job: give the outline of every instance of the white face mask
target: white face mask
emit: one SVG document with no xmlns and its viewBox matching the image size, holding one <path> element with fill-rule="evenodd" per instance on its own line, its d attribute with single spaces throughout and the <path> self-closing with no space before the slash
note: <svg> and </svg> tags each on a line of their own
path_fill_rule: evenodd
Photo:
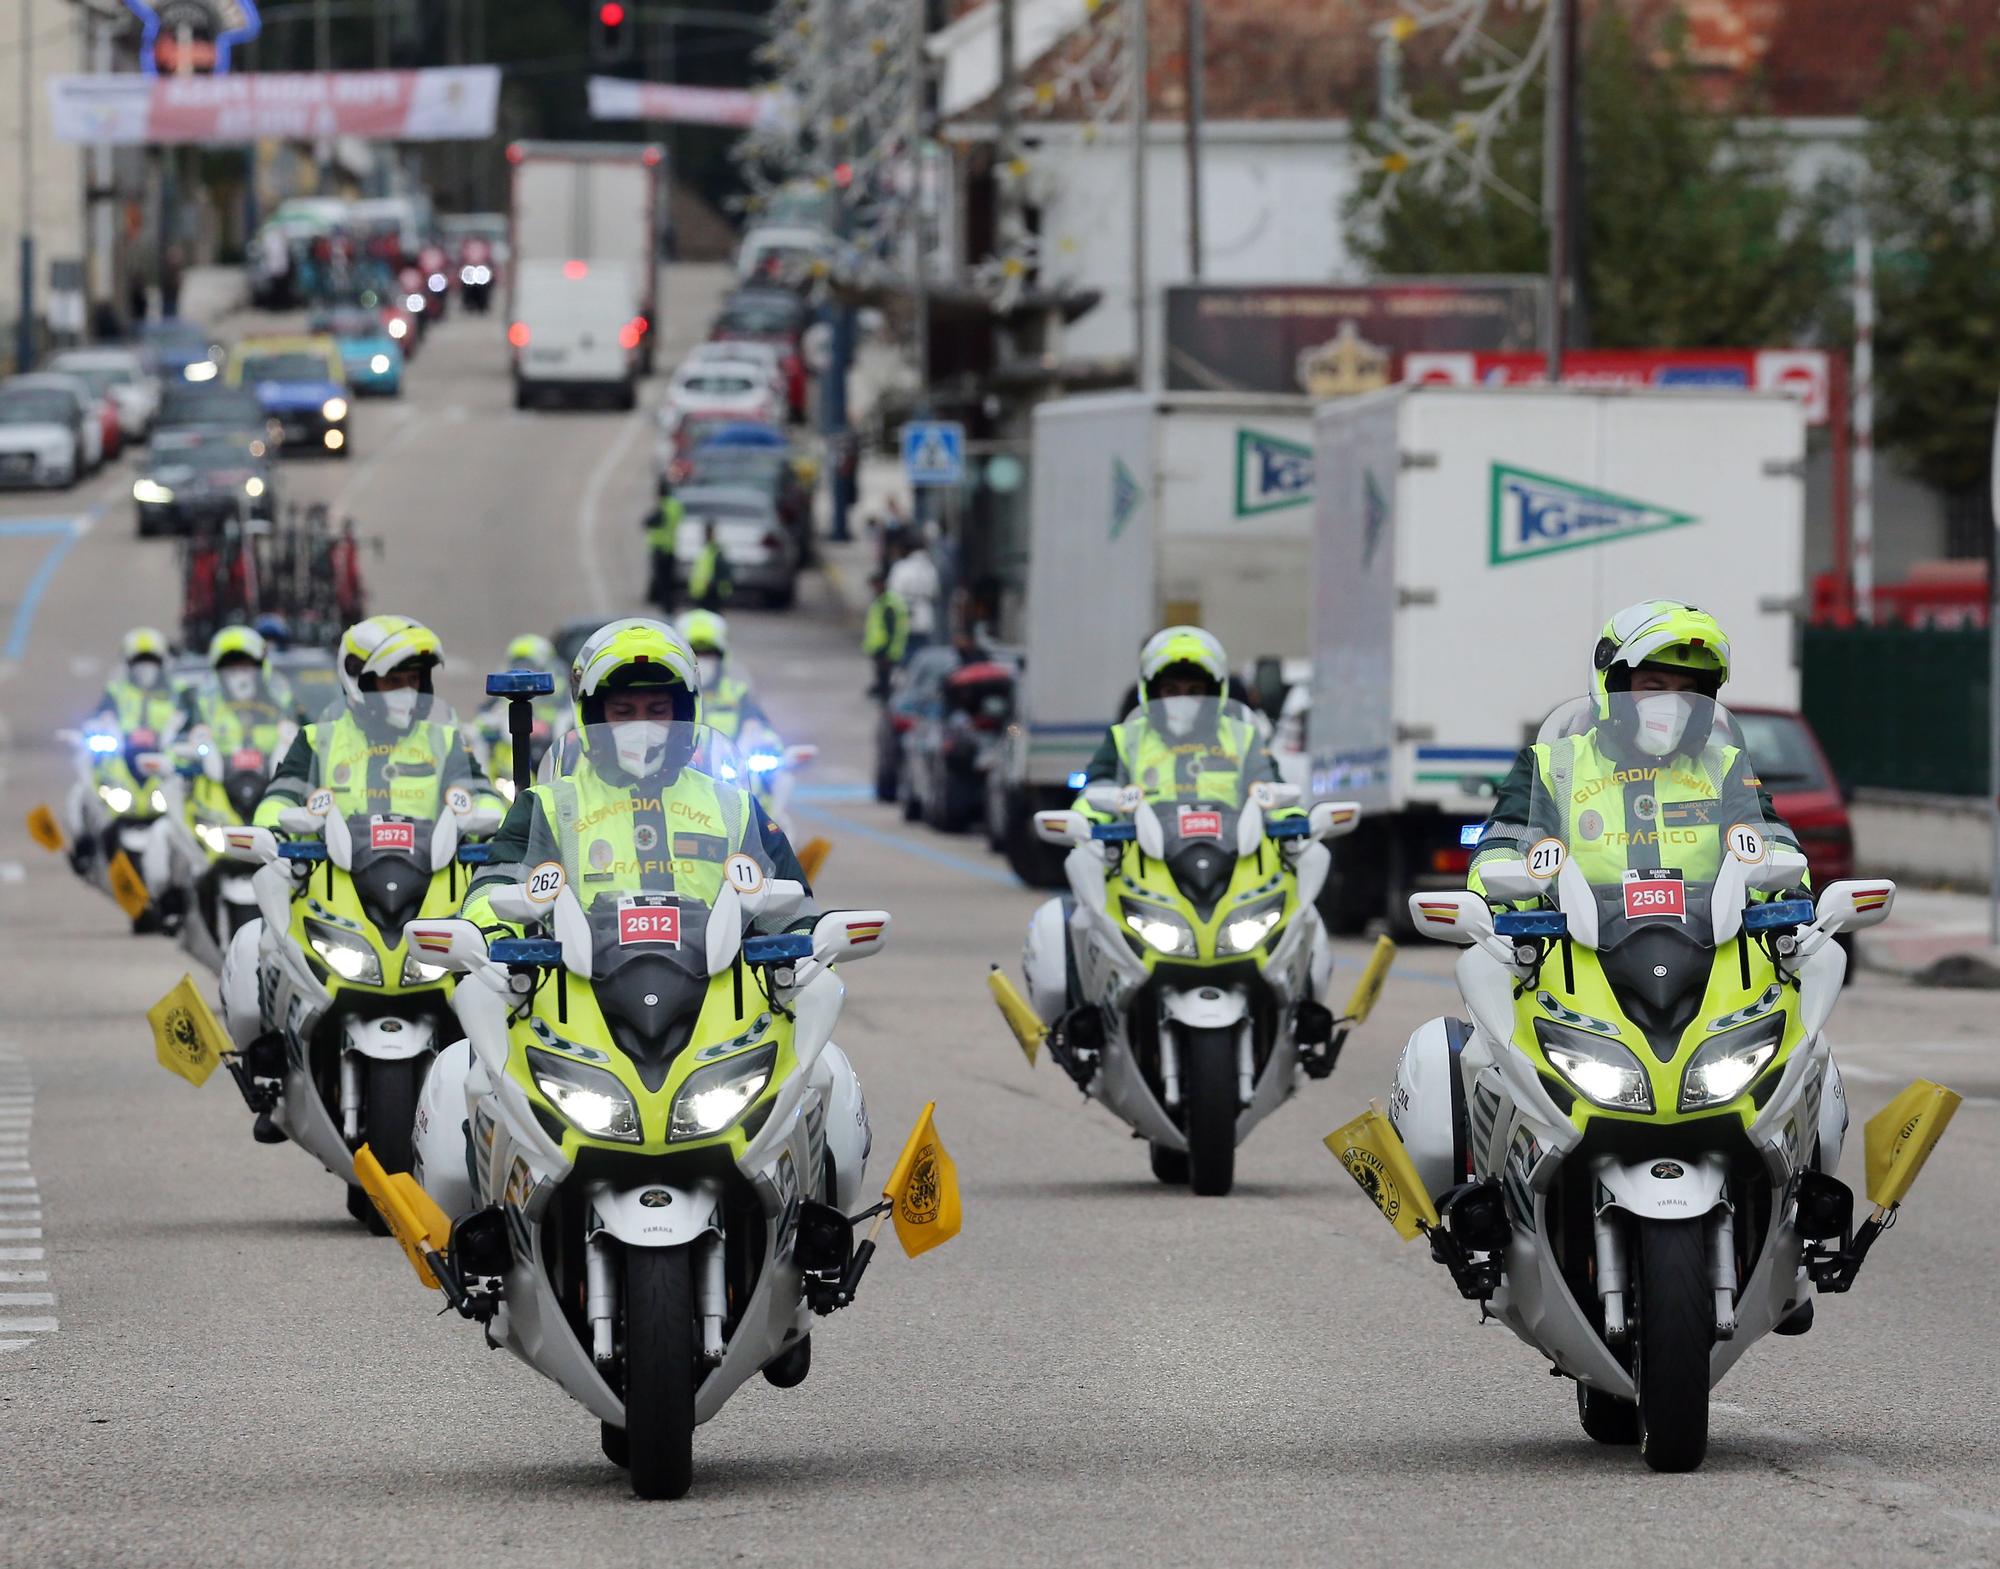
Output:
<svg viewBox="0 0 2000 1569">
<path fill-rule="evenodd" d="M 128 673 L 133 684 L 140 688 L 149 690 L 158 685 L 162 672 L 160 662 L 150 659 L 143 659 L 128 665 Z"/>
<path fill-rule="evenodd" d="M 1161 705 L 1167 730 L 1175 736 L 1184 736 L 1192 730 L 1201 715 L 1208 700 L 1198 696 L 1178 696 L 1161 699 Z"/>
<path fill-rule="evenodd" d="M 410 725 L 422 694 L 415 689 L 405 688 L 379 692 L 388 723 L 397 729 L 404 729 Z"/>
<path fill-rule="evenodd" d="M 619 767 L 626 773 L 636 778 L 646 777 L 658 771 L 664 762 L 669 724 L 653 721 L 630 721 L 608 725 L 616 750 Z"/>
<path fill-rule="evenodd" d="M 696 660 L 701 686 L 704 691 L 712 689 L 721 677 L 723 668 L 723 658 L 719 653 L 705 652 L 697 655 Z"/>
<path fill-rule="evenodd" d="M 232 667 L 219 672 L 219 684 L 226 699 L 232 702 L 243 702 L 251 700 L 256 695 L 259 673 L 255 668 Z"/>
<path fill-rule="evenodd" d="M 1687 729 L 1694 707 L 1684 693 L 1659 693 L 1636 698 L 1633 703 L 1635 745 L 1648 756 L 1665 757 L 1674 753 Z"/>
</svg>

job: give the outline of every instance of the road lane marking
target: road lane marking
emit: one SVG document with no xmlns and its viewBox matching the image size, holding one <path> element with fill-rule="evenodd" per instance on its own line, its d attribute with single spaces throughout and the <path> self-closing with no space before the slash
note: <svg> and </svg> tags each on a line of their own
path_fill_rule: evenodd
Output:
<svg viewBox="0 0 2000 1569">
<path fill-rule="evenodd" d="M 16 663 L 25 651 L 42 600 L 63 560 L 104 512 L 107 504 L 100 504 L 89 512 L 62 518 L 12 520 L 0 524 L 0 539 L 52 537 L 55 541 L 29 578 L 13 615 L 4 645 L 0 645 L 0 664 Z"/>
<path fill-rule="evenodd" d="M 16 1292 L 0 1291 L 0 1312 L 23 1308 L 52 1306 L 55 1300 L 54 1294 L 50 1292 Z"/>
<path fill-rule="evenodd" d="M 33 1085 L 28 1066 L 12 1048 L 0 1045 L 0 1081 L 7 1086 L 9 1106 L 4 1116 L 21 1121 L 22 1132 L 7 1134 L 9 1158 L 0 1162 L 0 1213 L 0 1243 L 39 1243 L 43 1241 L 41 1197 L 27 1157 L 26 1122 L 32 1109 Z M 59 1321 L 55 1315 L 11 1316 L 28 1309 L 53 1309 L 58 1294 L 53 1290 L 0 1289 L 0 1351 L 25 1349 L 36 1343 L 32 1336 L 57 1332 Z M 46 1250 L 42 1247 L 0 1246 L 0 1261 L 43 1264 Z M 0 1283 L 50 1285 L 48 1269 L 0 1271 Z"/>
<path fill-rule="evenodd" d="M 0 1260 L 11 1262 L 34 1262 L 44 1260 L 45 1250 L 39 1247 L 0 1247 Z"/>
<path fill-rule="evenodd" d="M 0 1269 L 0 1283 L 13 1284 L 21 1284 L 45 1282 L 50 1278 L 47 1270 Z"/>
<path fill-rule="evenodd" d="M 607 449 L 590 473 L 580 502 L 583 561 L 598 614 L 609 616 L 613 613 L 613 606 L 598 549 L 602 494 L 607 483 L 635 436 L 647 421 L 642 411 L 635 411 L 626 417 L 625 427 L 611 447 Z"/>
</svg>

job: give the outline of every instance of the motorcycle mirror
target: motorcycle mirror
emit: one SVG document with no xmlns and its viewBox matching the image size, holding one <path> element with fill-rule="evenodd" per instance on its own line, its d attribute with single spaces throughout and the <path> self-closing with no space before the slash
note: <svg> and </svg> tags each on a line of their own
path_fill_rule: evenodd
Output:
<svg viewBox="0 0 2000 1569">
<path fill-rule="evenodd" d="M 231 826 L 224 830 L 225 843 L 232 853 L 247 856 L 263 863 L 275 862 L 279 857 L 278 843 L 271 831 L 265 828 L 250 826 Z"/>
<path fill-rule="evenodd" d="M 797 769 L 815 760 L 819 750 L 816 745 L 804 744 L 797 744 L 786 747 L 783 754 L 783 766 L 788 769 Z"/>
<path fill-rule="evenodd" d="M 824 965 L 843 960 L 863 958 L 880 951 L 885 944 L 892 916 L 885 909 L 836 911 L 823 915 L 813 928 L 813 958 Z"/>
<path fill-rule="evenodd" d="M 487 942 L 479 927 L 470 920 L 456 918 L 422 920 L 406 924 L 402 932 L 412 957 L 421 956 L 420 962 L 438 965 L 455 973 L 466 973 L 486 962 L 488 955 Z"/>
<path fill-rule="evenodd" d="M 1409 895 L 1408 906 L 1413 924 L 1418 933 L 1431 939 L 1462 946 L 1470 946 L 1493 934 L 1493 916 L 1484 898 L 1469 891 L 1431 893 L 1420 892 Z"/>
<path fill-rule="evenodd" d="M 1312 839 L 1324 841 L 1350 833 L 1357 827 L 1361 818 L 1361 809 L 1357 802 L 1345 801 L 1321 801 L 1312 806 L 1308 815 L 1309 831 Z"/>
<path fill-rule="evenodd" d="M 1817 904 L 1817 925 L 1829 935 L 1868 928 L 1883 923 L 1892 912 L 1897 885 L 1885 879 L 1863 880 L 1843 880 L 1830 884 L 1821 894 Z"/>
</svg>

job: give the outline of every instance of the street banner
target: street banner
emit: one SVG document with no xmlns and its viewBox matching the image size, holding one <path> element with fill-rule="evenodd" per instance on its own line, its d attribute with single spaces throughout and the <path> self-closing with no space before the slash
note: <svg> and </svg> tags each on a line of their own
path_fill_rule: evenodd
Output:
<svg viewBox="0 0 2000 1569">
<path fill-rule="evenodd" d="M 1379 280 L 1365 285 L 1193 285 L 1168 287 L 1164 319 L 1167 390 L 1249 392 L 1326 398 L 1376 390 L 1402 379 L 1404 356 L 1423 350 L 1531 350 L 1541 342 L 1547 295 L 1545 279 L 1524 277 L 1429 277 Z"/>
<path fill-rule="evenodd" d="M 481 139 L 494 134 L 500 77 L 497 65 L 396 71 L 150 76 L 135 73 L 58 76 L 49 79 L 54 135 L 61 142 L 105 145 L 177 144 L 232 145 L 263 139 L 320 140 L 343 136 L 390 140 Z"/>
<path fill-rule="evenodd" d="M 1584 387 L 1721 388 L 1788 392 L 1805 403 L 1809 423 L 1820 425 L 1828 422 L 1831 407 L 1829 354 L 1818 350 L 1780 349 L 1749 350 L 1724 348 L 1684 350 L 1567 350 L 1563 356 L 1563 384 Z M 1539 352 L 1419 352 L 1405 356 L 1402 379 L 1410 383 L 1461 386 L 1537 385 L 1546 381 L 1546 359 Z"/>
<path fill-rule="evenodd" d="M 790 97 L 783 91 L 689 86 L 616 78 L 590 77 L 587 84 L 590 116 L 599 120 L 645 120 L 742 128 L 774 126 L 785 123 L 794 111 Z"/>
</svg>

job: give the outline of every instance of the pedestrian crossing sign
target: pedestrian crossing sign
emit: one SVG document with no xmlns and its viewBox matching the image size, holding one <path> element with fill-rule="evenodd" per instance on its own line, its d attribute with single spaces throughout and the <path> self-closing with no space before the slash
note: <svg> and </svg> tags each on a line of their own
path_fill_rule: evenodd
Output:
<svg viewBox="0 0 2000 1569">
<path fill-rule="evenodd" d="M 906 424 L 902 431 L 902 455 L 907 478 L 911 486 L 943 486 L 960 484 L 964 478 L 965 434 L 963 424 L 950 421 L 917 421 Z"/>
</svg>

